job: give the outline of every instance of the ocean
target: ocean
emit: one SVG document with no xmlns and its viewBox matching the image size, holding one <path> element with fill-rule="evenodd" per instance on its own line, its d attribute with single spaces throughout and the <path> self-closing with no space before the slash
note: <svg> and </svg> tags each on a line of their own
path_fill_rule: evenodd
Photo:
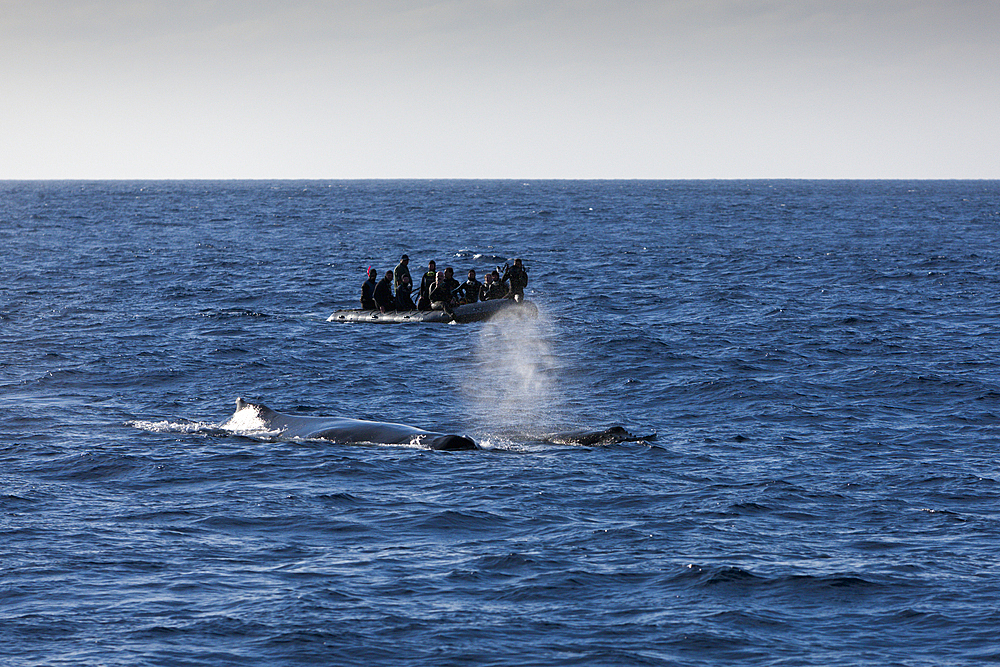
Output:
<svg viewBox="0 0 1000 667">
<path fill-rule="evenodd" d="M 1000 660 L 1000 181 L 776 181 L 172 181 L 0 182 L 0 663 L 8 666 L 439 665 L 977 665 Z M 465 277 L 523 258 L 538 318 L 466 324 L 379 325 L 326 322 L 333 310 L 357 306 L 366 269 L 391 270 L 404 252 L 416 278 L 431 259 Z M 225 428 L 239 397 L 297 416 L 338 416 L 395 422 L 472 437 L 481 450 L 445 453 L 408 445 L 349 444 Z M 557 444 L 548 434 L 617 425 L 653 439 L 596 446 Z"/>
</svg>

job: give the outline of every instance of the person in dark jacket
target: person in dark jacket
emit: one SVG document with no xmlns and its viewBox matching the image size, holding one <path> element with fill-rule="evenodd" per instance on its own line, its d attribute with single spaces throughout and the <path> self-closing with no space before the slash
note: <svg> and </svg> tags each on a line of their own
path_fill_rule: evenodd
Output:
<svg viewBox="0 0 1000 667">
<path fill-rule="evenodd" d="M 408 263 L 409 259 L 407 254 L 403 254 L 399 263 L 395 268 L 393 272 L 394 276 L 394 286 L 397 290 L 402 283 L 404 275 L 412 287 L 412 279 L 408 267 Z"/>
<path fill-rule="evenodd" d="M 445 284 L 451 295 L 450 302 L 458 302 L 458 291 L 460 287 L 460 284 L 458 280 L 454 278 L 454 271 L 452 267 L 447 267 L 444 271 L 444 276 Z"/>
<path fill-rule="evenodd" d="M 412 289 L 412 285 L 409 274 L 403 275 L 403 280 L 396 290 L 396 311 L 405 312 L 416 310 L 416 306 L 411 297 Z"/>
<path fill-rule="evenodd" d="M 436 281 L 430 288 L 429 296 L 432 310 L 442 310 L 450 314 L 452 308 L 455 304 L 453 294 L 443 272 L 438 272 Z"/>
<path fill-rule="evenodd" d="M 483 300 L 491 300 L 503 298 L 506 293 L 506 289 L 500 280 L 498 271 L 495 270 L 486 276 L 486 283 L 484 286 L 484 293 Z"/>
<path fill-rule="evenodd" d="M 514 265 L 505 271 L 501 281 L 510 283 L 510 291 L 506 294 L 505 298 L 511 298 L 518 302 L 524 301 L 524 289 L 528 283 L 528 278 L 527 273 L 523 266 L 521 258 L 514 259 Z"/>
<path fill-rule="evenodd" d="M 374 292 L 374 299 L 379 310 L 383 313 L 391 311 L 395 309 L 395 297 L 392 290 L 393 276 L 393 271 L 387 271 L 382 279 L 376 286 Z"/>
<path fill-rule="evenodd" d="M 457 289 L 463 303 L 475 303 L 480 300 L 483 288 L 483 284 L 476 279 L 476 271 L 473 269 L 468 271 L 468 280 Z"/>
<path fill-rule="evenodd" d="M 431 260 L 428 265 L 428 271 L 423 275 L 419 289 L 417 306 L 420 311 L 431 310 L 431 302 L 429 298 L 429 290 L 436 280 L 436 264 L 434 260 Z"/>
<path fill-rule="evenodd" d="M 362 284 L 361 305 L 362 309 L 369 310 L 376 310 L 378 307 L 375 301 L 374 296 L 376 286 L 377 270 L 371 267 L 368 272 L 368 279 Z"/>
</svg>

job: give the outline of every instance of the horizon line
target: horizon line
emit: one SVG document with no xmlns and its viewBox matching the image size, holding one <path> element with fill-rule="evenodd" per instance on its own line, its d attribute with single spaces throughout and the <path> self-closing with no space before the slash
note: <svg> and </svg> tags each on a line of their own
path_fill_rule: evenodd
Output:
<svg viewBox="0 0 1000 667">
<path fill-rule="evenodd" d="M 413 181 L 434 182 L 460 181 L 473 182 L 503 181 L 514 182 L 712 182 L 752 181 L 852 181 L 856 182 L 915 181 L 999 181 L 1000 177 L 696 177 L 674 178 L 622 177 L 124 177 L 6 178 L 0 177 L 0 183 L 53 182 L 272 182 L 393 182 Z"/>
</svg>

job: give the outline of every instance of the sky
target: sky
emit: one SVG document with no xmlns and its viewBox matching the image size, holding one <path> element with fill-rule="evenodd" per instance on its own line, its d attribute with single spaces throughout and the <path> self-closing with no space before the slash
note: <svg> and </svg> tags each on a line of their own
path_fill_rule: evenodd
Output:
<svg viewBox="0 0 1000 667">
<path fill-rule="evenodd" d="M 1000 1 L 991 0 L 0 0 L 0 179 L 512 178 L 517 179 L 1000 178 Z"/>
</svg>

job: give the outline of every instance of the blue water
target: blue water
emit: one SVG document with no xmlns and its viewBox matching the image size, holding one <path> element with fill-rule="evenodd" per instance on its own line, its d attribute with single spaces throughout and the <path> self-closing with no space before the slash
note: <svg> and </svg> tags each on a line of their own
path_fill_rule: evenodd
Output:
<svg viewBox="0 0 1000 667">
<path fill-rule="evenodd" d="M 969 665 L 1000 661 L 1000 183 L 994 181 L 722 181 L 716 182 L 314 181 L 306 182 L 0 182 L 0 663 L 7 665 Z M 406 251 L 415 277 L 431 258 L 463 275 L 523 256 L 538 320 L 461 325 L 377 325 L 326 323 L 333 309 L 356 306 L 366 267 L 389 270 Z M 222 429 L 238 395 L 293 414 L 379 419 L 471 435 L 483 451 L 437 452 L 408 447 L 297 441 Z M 659 436 L 653 441 L 594 447 L 549 444 L 546 432 L 616 425 Z"/>
</svg>

